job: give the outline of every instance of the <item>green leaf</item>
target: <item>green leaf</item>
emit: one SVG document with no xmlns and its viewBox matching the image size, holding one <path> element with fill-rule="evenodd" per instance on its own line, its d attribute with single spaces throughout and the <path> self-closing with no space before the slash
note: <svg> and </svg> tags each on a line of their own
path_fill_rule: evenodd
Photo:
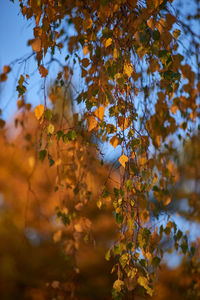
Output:
<svg viewBox="0 0 200 300">
<path fill-rule="evenodd" d="M 154 257 L 152 260 L 152 264 L 154 267 L 158 267 L 160 263 L 161 259 L 158 257 Z"/>
<path fill-rule="evenodd" d="M 59 130 L 59 132 L 58 130 L 56 134 L 58 139 L 58 140 L 62 137 L 64 133 L 62 132 L 64 131 Z"/>
<path fill-rule="evenodd" d="M 40 161 L 42 161 L 43 162 L 47 154 L 47 151 L 45 150 L 40 150 L 39 153 L 39 157 Z"/>
<path fill-rule="evenodd" d="M 48 109 L 46 109 L 44 113 L 45 119 L 49 121 L 52 119 L 53 114 L 52 110 Z"/>
<path fill-rule="evenodd" d="M 48 154 L 49 164 L 50 168 L 53 164 L 54 166 L 55 161 L 53 159 L 50 154 Z"/>
</svg>

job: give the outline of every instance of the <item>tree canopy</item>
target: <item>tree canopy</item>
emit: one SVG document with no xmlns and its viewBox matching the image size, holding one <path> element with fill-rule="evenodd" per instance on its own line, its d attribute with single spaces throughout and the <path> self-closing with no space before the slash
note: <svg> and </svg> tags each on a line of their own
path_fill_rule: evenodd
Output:
<svg viewBox="0 0 200 300">
<path fill-rule="evenodd" d="M 11 168 L 21 170 L 21 182 L 26 178 L 28 189 L 28 196 L 38 200 L 31 204 L 27 197 L 24 219 L 26 228 L 28 221 L 39 231 L 51 232 L 55 230 L 53 218 L 57 215 L 61 226 L 53 235 L 54 242 L 60 241 L 70 259 L 71 272 L 69 281 L 71 289 L 70 297 L 77 298 L 76 277 L 82 278 L 81 265 L 84 273 L 84 253 L 90 253 L 97 242 L 102 260 L 109 261 L 110 271 L 107 276 L 113 279 L 112 295 L 113 299 L 137 299 L 138 295 L 146 298 L 155 296 L 154 288 L 164 256 L 167 251 L 176 251 L 184 255 L 186 269 L 191 263 L 195 274 L 199 268 L 198 243 L 193 241 L 191 235 L 177 226 L 173 211 L 194 222 L 199 222 L 199 171 L 196 165 L 199 161 L 199 97 L 200 89 L 199 56 L 199 1 L 192 0 L 192 12 L 187 7 L 184 1 L 168 0 L 88 0 L 84 1 L 58 0 L 19 0 L 20 10 L 25 19 L 34 21 L 33 38 L 28 40 L 31 50 L 30 58 L 34 56 L 43 86 L 43 98 L 38 106 L 34 107 L 34 115 L 31 111 L 31 104 L 26 102 L 26 95 L 31 74 L 24 72 L 19 76 L 16 88 L 18 96 L 17 104 L 19 111 L 15 118 L 15 126 L 20 129 L 15 138 L 14 147 L 20 144 L 28 157 L 29 169 L 21 167 L 21 156 Z M 11 201 L 14 211 L 23 209 L 19 199 L 13 204 L 13 196 L 7 185 L 2 185 L 2 192 L 7 202 Z M 15 65 L 4 65 L 0 78 L 3 85 Z M 60 66 L 52 84 L 48 79 L 55 61 Z M 192 286 L 189 282 L 191 292 L 188 297 L 199 297 L 199 284 Z M 195 188 L 188 193 L 183 187 L 189 180 Z M 1 117 L 0 122 L 3 134 L 6 138 L 6 121 Z M 113 151 L 112 161 L 106 161 L 104 157 L 108 151 Z M 14 188 L 19 188 L 15 178 L 11 178 Z M 44 176 L 48 167 L 49 173 L 47 183 Z M 79 77 L 79 87 L 74 80 L 75 76 Z M 183 200 L 186 200 L 186 208 L 182 209 Z M 5 172 L 1 179 L 11 175 Z"/>
</svg>

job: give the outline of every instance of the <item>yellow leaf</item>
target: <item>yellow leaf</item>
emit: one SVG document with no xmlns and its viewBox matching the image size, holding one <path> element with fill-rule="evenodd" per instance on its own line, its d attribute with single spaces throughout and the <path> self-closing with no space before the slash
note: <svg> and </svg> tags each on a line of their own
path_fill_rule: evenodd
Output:
<svg viewBox="0 0 200 300">
<path fill-rule="evenodd" d="M 54 125 L 50 123 L 47 128 L 48 135 L 49 134 L 53 134 L 54 130 Z"/>
<path fill-rule="evenodd" d="M 39 120 L 42 116 L 44 112 L 44 106 L 41 104 L 36 107 L 35 108 L 35 117 Z"/>
<path fill-rule="evenodd" d="M 100 199 L 98 202 L 97 200 L 97 207 L 100 209 L 102 205 L 102 203 Z"/>
<path fill-rule="evenodd" d="M 117 147 L 118 143 L 118 139 L 116 135 L 114 136 L 110 139 L 110 143 L 115 149 Z"/>
<path fill-rule="evenodd" d="M 103 120 L 105 109 L 105 107 L 101 106 L 97 108 L 94 113 L 96 117 L 100 120 Z"/>
<path fill-rule="evenodd" d="M 98 122 L 94 116 L 91 116 L 87 117 L 87 119 L 88 131 L 92 131 L 94 129 L 98 126 Z"/>
<path fill-rule="evenodd" d="M 120 164 L 125 168 L 126 161 L 127 163 L 128 161 L 129 160 L 127 156 L 123 154 L 119 159 Z"/>
<path fill-rule="evenodd" d="M 133 67 L 132 64 L 125 63 L 124 68 L 124 73 L 129 77 L 130 77 L 133 71 Z"/>
<path fill-rule="evenodd" d="M 118 280 L 115 281 L 113 285 L 113 288 L 118 292 L 120 292 L 122 288 L 122 287 L 124 284 L 124 282 L 123 281 L 118 279 Z"/>
<path fill-rule="evenodd" d="M 105 43 L 105 47 L 107 48 L 108 47 L 112 44 L 112 39 L 110 38 L 108 38 Z"/>
<path fill-rule="evenodd" d="M 151 297 L 153 293 L 153 291 L 148 285 L 148 281 L 146 277 L 140 276 L 139 275 L 137 282 L 138 280 L 138 284 L 146 289 L 147 292 Z"/>
<path fill-rule="evenodd" d="M 41 50 L 41 39 L 37 38 L 33 40 L 31 44 L 33 51 L 38 52 L 42 51 Z"/>
</svg>

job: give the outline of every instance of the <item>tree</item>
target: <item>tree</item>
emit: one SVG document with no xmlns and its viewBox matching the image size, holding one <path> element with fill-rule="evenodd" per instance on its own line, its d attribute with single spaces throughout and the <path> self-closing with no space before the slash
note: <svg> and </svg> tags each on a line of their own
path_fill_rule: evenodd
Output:
<svg viewBox="0 0 200 300">
<path fill-rule="evenodd" d="M 198 6 L 194 15 L 184 16 L 172 1 L 163 0 L 131 1 L 127 0 L 109 1 L 103 0 L 71 1 L 53 0 L 35 1 L 19 1 L 22 14 L 28 19 L 35 19 L 34 39 L 29 40 L 44 84 L 44 102 L 35 108 L 35 116 L 40 125 L 40 134 L 38 138 L 38 154 L 41 161 L 48 160 L 50 167 L 56 164 L 56 190 L 61 195 L 66 188 L 74 201 L 63 201 L 57 208 L 57 214 L 68 230 L 73 232 L 73 246 L 76 250 L 82 239 L 89 240 L 92 224 L 86 208 L 94 191 L 90 185 L 91 173 L 96 174 L 99 165 L 92 165 L 87 157 L 89 153 L 97 151 L 101 154 L 101 144 L 110 143 L 112 147 L 120 149 L 120 157 L 114 161 L 109 173 L 104 178 L 96 203 L 100 210 L 112 204 L 118 233 L 106 254 L 106 259 L 114 258 L 114 265 L 112 271 L 117 275 L 113 285 L 113 298 L 118 299 L 129 296 L 134 299 L 137 290 L 146 297 L 153 294 L 153 287 L 157 271 L 163 256 L 162 240 L 172 235 L 175 249 L 180 250 L 189 258 L 193 257 L 195 246 L 189 244 L 187 235 L 183 234 L 169 214 L 167 224 L 160 224 L 159 219 L 161 212 L 168 211 L 168 206 L 171 202 L 173 188 L 179 180 L 178 168 L 172 158 L 177 146 L 175 139 L 184 140 L 198 130 L 195 126 L 199 121 L 199 36 L 191 22 L 199 21 Z M 70 122 L 66 119 L 64 103 L 57 108 L 62 113 L 56 118 L 56 112 L 48 104 L 46 94 L 46 81 L 51 70 L 51 64 L 57 60 L 62 66 L 49 97 L 54 103 L 62 91 L 66 91 L 63 87 L 73 86 L 73 66 L 78 63 L 81 73 L 82 85 L 76 96 L 77 103 L 81 106 L 82 113 L 72 114 Z M 19 96 L 18 108 L 31 109 L 25 100 L 28 74 L 21 74 L 16 88 Z M 55 55 L 57 49 L 66 56 L 64 66 Z M 0 80 L 5 81 L 11 68 L 5 65 Z M 71 151 L 71 158 L 63 156 L 64 151 Z M 119 168 L 119 176 L 114 171 L 112 176 L 112 170 Z M 111 189 L 109 185 L 110 179 L 113 183 Z M 1 128 L 5 120 L 1 120 Z"/>
</svg>

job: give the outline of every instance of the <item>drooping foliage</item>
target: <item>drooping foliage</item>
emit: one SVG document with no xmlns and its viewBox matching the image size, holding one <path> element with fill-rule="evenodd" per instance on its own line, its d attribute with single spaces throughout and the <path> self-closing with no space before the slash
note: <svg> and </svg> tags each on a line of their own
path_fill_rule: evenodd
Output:
<svg viewBox="0 0 200 300">
<path fill-rule="evenodd" d="M 76 251 L 82 239 L 89 240 L 92 229 L 92 223 L 87 213 L 87 207 L 93 194 L 90 174 L 100 172 L 102 165 L 93 166 L 88 158 L 89 149 L 101 153 L 101 145 L 108 144 L 121 153 L 118 158 L 113 154 L 114 160 L 109 172 L 105 177 L 96 198 L 96 204 L 99 209 L 109 209 L 113 205 L 113 213 L 118 231 L 114 241 L 110 241 L 106 255 L 107 260 L 114 259 L 112 271 L 116 276 L 112 293 L 115 299 L 126 297 L 127 293 L 134 299 L 134 291 L 140 286 L 141 293 L 152 296 L 156 272 L 163 257 L 163 240 L 172 238 L 174 248 L 190 258 L 194 255 L 195 246 L 189 243 L 188 237 L 178 227 L 169 213 L 167 221 L 163 224 L 159 219 L 163 211 L 167 213 L 173 197 L 173 190 L 181 175 L 173 157 L 182 141 L 198 131 L 199 113 L 199 34 L 195 27 L 199 17 L 197 2 L 193 1 L 194 15 L 181 13 L 177 1 L 157 0 L 136 1 L 125 0 L 111 1 L 103 0 L 71 1 L 53 0 L 25 1 L 20 0 L 20 9 L 24 17 L 35 20 L 34 38 L 28 42 L 32 48 L 44 86 L 44 98 L 42 103 L 35 108 L 35 116 L 41 126 L 37 144 L 39 159 L 44 162 L 48 160 L 50 167 L 56 166 L 56 181 L 52 185 L 61 197 L 61 204 L 56 207 L 57 215 L 66 227 L 73 231 L 72 245 Z M 76 100 L 80 108 L 80 113 L 72 114 L 70 122 L 66 117 L 65 103 L 59 102 L 64 87 L 72 85 L 75 72 L 79 72 L 81 86 L 76 92 Z M 57 60 L 57 49 L 66 60 L 56 78 L 56 83 L 50 91 L 49 98 L 54 103 L 58 102 L 57 109 L 62 113 L 58 114 L 48 103 L 46 95 L 46 83 L 51 70 L 51 63 Z M 16 88 L 19 96 L 18 108 L 29 109 L 30 105 L 24 101 L 27 88 L 26 81 L 30 74 L 21 74 Z M 4 66 L 0 81 L 5 81 L 10 70 L 10 66 Z M 73 195 L 73 201 L 64 200 L 62 194 L 66 190 Z M 70 156 L 64 156 L 65 151 L 71 152 Z M 115 168 L 119 168 L 119 175 L 114 172 Z M 47 66 L 49 54 L 51 58 Z M 0 125 L 5 126 L 2 119 Z M 74 267 L 76 271 L 76 263 L 74 259 Z M 77 64 L 79 69 L 74 71 Z"/>
</svg>

